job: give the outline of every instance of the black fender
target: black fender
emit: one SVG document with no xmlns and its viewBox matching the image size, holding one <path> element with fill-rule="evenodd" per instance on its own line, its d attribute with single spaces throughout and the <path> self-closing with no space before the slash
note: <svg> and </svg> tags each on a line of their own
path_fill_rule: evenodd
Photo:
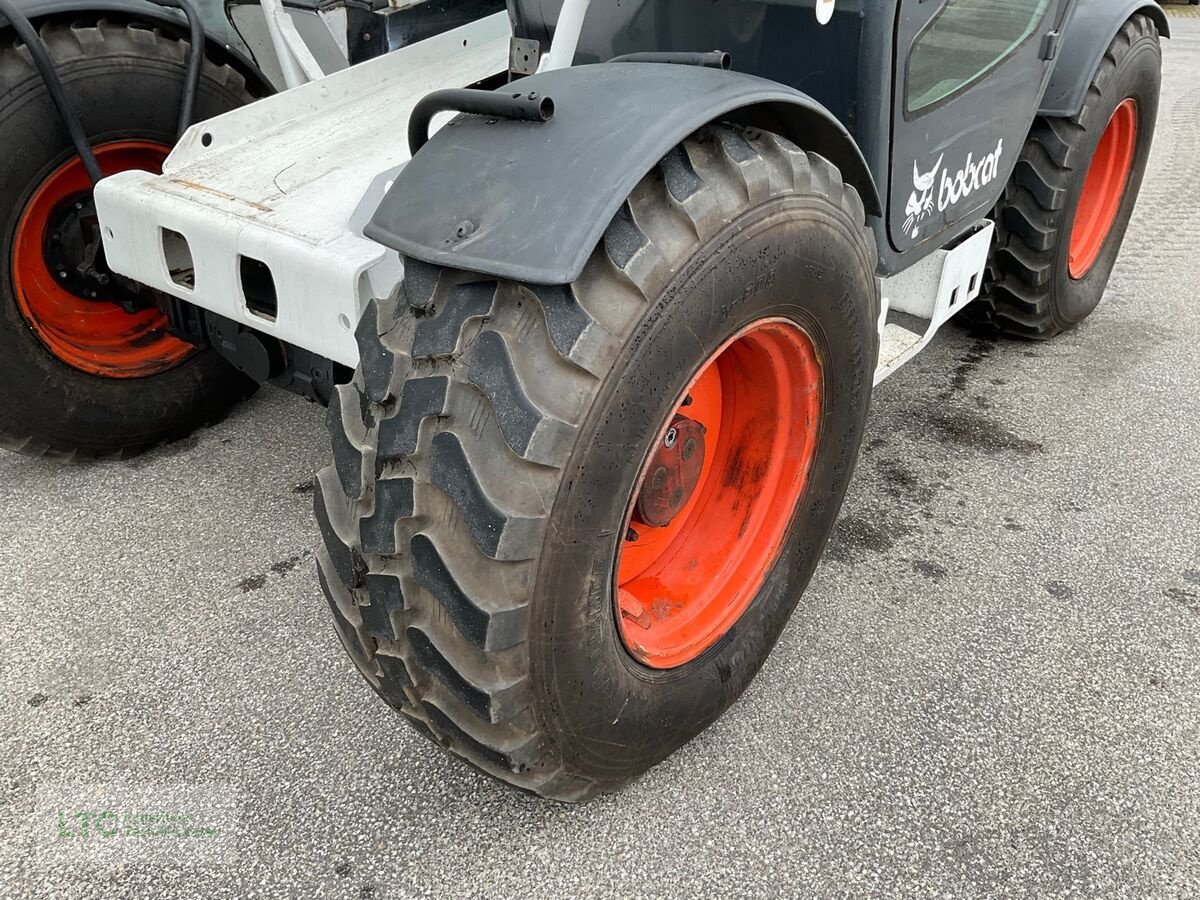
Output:
<svg viewBox="0 0 1200 900">
<path fill-rule="evenodd" d="M 1039 110 L 1040 115 L 1052 117 L 1074 117 L 1082 110 L 1088 87 L 1100 65 L 1103 55 L 1122 26 L 1135 14 L 1142 13 L 1153 19 L 1162 37 L 1170 38 L 1169 22 L 1162 8 L 1152 0 L 1078 0 L 1062 29 L 1062 44 Z"/>
<path fill-rule="evenodd" d="M 506 86 L 503 91 L 535 92 L 554 101 L 554 117 L 543 124 L 462 114 L 433 136 L 400 173 L 363 232 L 369 237 L 416 260 L 537 284 L 566 284 L 575 280 L 615 214 L 641 178 L 676 145 L 703 125 L 719 120 L 757 127 L 786 136 L 807 151 L 818 153 L 839 167 L 846 181 L 857 189 L 869 214 L 880 215 L 879 197 L 869 169 L 852 137 L 830 112 L 806 94 L 754 75 L 692 66 L 635 62 L 578 66 L 535 75 Z"/>
<path fill-rule="evenodd" d="M 188 32 L 186 19 L 181 11 L 156 5 L 146 0 L 13 0 L 18 8 L 36 25 L 39 20 L 69 14 L 110 14 L 165 27 L 186 37 Z M 258 94 L 274 93 L 276 88 L 251 57 L 249 51 L 226 16 L 223 4 L 204 0 L 197 0 L 196 5 L 205 29 L 207 41 L 206 50 L 219 58 L 223 56 L 250 82 L 251 90 Z M 0 33 L 9 27 L 8 21 L 0 15 Z"/>
</svg>

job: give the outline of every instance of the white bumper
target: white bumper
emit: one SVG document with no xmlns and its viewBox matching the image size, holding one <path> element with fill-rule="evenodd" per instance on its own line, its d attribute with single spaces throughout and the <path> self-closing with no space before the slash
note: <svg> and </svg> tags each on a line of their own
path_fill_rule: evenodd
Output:
<svg viewBox="0 0 1200 900">
<path fill-rule="evenodd" d="M 108 265 L 122 275 L 351 367 L 359 359 L 352 331 L 369 299 L 390 295 L 403 274 L 397 254 L 363 237 L 361 232 L 395 173 L 408 159 L 406 127 L 414 103 L 430 91 L 472 83 L 507 69 L 509 29 L 506 14 L 501 13 L 193 126 L 166 160 L 162 175 L 131 171 L 105 178 L 94 190 Z M 240 274 L 242 256 L 265 263 L 274 281 L 277 309 L 273 317 L 254 312 L 247 303 Z M 172 253 L 175 278 L 168 266 L 163 236 L 172 232 L 185 237 L 192 262 L 190 284 L 181 276 L 177 253 Z"/>
</svg>

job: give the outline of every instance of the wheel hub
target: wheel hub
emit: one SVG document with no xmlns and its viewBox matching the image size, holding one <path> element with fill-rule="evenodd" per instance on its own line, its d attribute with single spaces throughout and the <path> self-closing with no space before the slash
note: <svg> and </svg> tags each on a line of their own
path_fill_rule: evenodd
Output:
<svg viewBox="0 0 1200 900">
<path fill-rule="evenodd" d="M 69 196 L 51 212 L 45 229 L 44 254 L 46 263 L 56 278 L 59 285 L 71 293 L 83 299 L 99 300 L 101 289 L 109 284 L 109 275 L 96 267 L 97 258 L 103 252 L 98 219 L 92 195 L 88 192 Z"/>
<path fill-rule="evenodd" d="M 81 162 L 76 156 L 51 173 L 35 190 L 18 221 L 12 249 L 12 283 L 18 307 L 33 332 L 52 356 L 75 369 L 103 377 L 128 378 L 155 374 L 175 366 L 195 352 L 194 346 L 169 334 L 165 315 L 155 306 L 133 306 L 113 290 L 102 264 L 102 239 L 92 200 L 91 185 Z M 170 149 L 161 144 L 139 141 L 119 141 L 95 147 L 95 153 L 105 175 L 134 168 L 157 172 Z"/>
<path fill-rule="evenodd" d="M 632 519 L 636 523 L 660 528 L 669 525 L 690 499 L 700 480 L 705 454 L 704 436 L 706 429 L 700 422 L 677 415 L 661 441 L 647 466 L 648 477 L 638 495 Z"/>
<path fill-rule="evenodd" d="M 626 514 L 626 530 L 616 560 L 614 603 L 621 638 L 628 652 L 640 663 L 655 669 L 674 668 L 695 659 L 726 636 L 753 601 L 781 553 L 815 458 L 822 411 L 822 371 L 815 345 L 806 332 L 788 319 L 763 319 L 742 329 L 705 360 L 667 417 L 640 472 Z"/>
</svg>

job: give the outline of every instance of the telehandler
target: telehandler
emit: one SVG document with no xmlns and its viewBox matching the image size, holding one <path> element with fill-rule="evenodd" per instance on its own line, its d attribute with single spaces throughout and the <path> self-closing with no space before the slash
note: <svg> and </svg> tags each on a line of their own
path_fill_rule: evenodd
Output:
<svg viewBox="0 0 1200 900">
<path fill-rule="evenodd" d="M 67 455 L 128 452 L 176 433 L 180 407 L 229 402 L 247 384 L 270 381 L 328 403 L 333 463 L 318 474 L 319 574 L 342 643 L 377 693 L 437 744 L 508 783 L 546 797 L 575 801 L 634 779 L 712 723 L 749 685 L 796 607 L 829 537 L 855 466 L 873 387 L 915 355 L 959 312 L 978 329 L 1042 340 L 1078 326 L 1100 303 L 1134 207 L 1156 127 L 1165 14 L 1146 0 L 510 0 L 506 9 L 190 126 L 162 164 L 75 185 L 95 203 L 95 240 L 77 259 L 64 246 L 72 211 L 20 196 L 42 228 L 3 261 L 6 342 L 24 341 L 21 358 L 6 353 L 0 431 L 8 447 Z M 22 293 L 26 260 L 40 255 L 78 299 L 79 318 L 43 321 Z M 118 288 L 114 303 L 87 294 L 97 274 Z"/>
</svg>

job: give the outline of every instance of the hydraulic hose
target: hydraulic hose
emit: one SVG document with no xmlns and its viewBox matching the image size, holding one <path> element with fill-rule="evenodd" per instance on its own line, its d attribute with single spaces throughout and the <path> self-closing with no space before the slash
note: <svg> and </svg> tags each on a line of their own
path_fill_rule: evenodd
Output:
<svg viewBox="0 0 1200 900">
<path fill-rule="evenodd" d="M 27 47 L 35 66 L 45 85 L 92 184 L 96 184 L 103 176 L 76 110 L 67 97 L 61 80 L 39 34 L 26 15 L 17 8 L 13 0 L 0 0 L 0 16 L 9 21 L 18 37 Z M 205 35 L 199 14 L 190 0 L 150 0 L 157 5 L 179 9 L 184 13 L 189 25 L 190 40 L 185 81 L 179 116 L 177 138 L 191 125 L 201 72 Z"/>
<path fill-rule="evenodd" d="M 177 137 L 181 137 L 192 123 L 195 99 L 198 89 L 202 66 L 205 35 L 202 22 L 196 9 L 190 0 L 150 0 L 157 5 L 181 10 L 187 18 L 190 35 L 190 43 L 184 87 L 180 110 Z"/>
<path fill-rule="evenodd" d="M 27 17 L 17 8 L 12 0 L 0 0 L 0 14 L 9 21 L 20 40 L 26 45 L 35 65 L 49 92 L 64 125 L 93 185 L 101 179 L 103 175 L 75 109 L 67 98 L 62 84 L 41 38 Z"/>
</svg>

